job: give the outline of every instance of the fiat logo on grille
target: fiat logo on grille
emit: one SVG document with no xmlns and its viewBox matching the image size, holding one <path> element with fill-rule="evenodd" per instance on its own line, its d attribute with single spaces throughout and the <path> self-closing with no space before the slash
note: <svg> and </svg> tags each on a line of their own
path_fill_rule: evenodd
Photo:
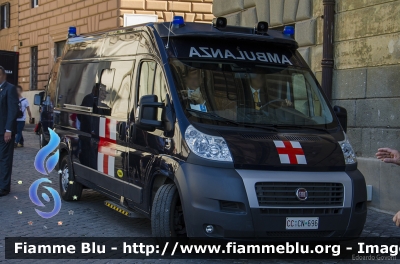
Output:
<svg viewBox="0 0 400 264">
<path fill-rule="evenodd" d="M 303 201 L 307 200 L 308 196 L 308 191 L 304 188 L 298 188 L 296 191 L 296 196 L 298 200 Z"/>
</svg>

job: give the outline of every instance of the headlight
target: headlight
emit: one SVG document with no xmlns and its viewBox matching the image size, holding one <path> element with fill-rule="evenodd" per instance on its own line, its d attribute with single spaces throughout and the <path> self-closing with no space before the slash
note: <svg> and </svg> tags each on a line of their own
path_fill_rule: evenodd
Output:
<svg viewBox="0 0 400 264">
<path fill-rule="evenodd" d="M 186 129 L 185 135 L 185 139 L 191 151 L 200 157 L 212 160 L 232 162 L 232 158 L 228 147 L 225 141 L 222 137 L 218 137 L 204 134 L 196 129 L 191 125 Z"/>
<path fill-rule="evenodd" d="M 344 157 L 346 165 L 347 164 L 353 164 L 357 162 L 356 156 L 354 151 L 349 141 L 348 140 L 347 136 L 344 132 L 345 139 L 343 141 L 339 141 L 339 146 L 340 144 Z"/>
</svg>

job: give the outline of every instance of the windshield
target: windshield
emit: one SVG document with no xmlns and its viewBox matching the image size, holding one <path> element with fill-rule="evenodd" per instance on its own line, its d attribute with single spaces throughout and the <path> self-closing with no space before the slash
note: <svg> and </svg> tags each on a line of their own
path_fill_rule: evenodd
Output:
<svg viewBox="0 0 400 264">
<path fill-rule="evenodd" d="M 312 126 L 321 126 L 325 127 L 333 122 L 332 114 L 319 89 L 315 80 L 308 70 L 287 65 L 281 66 L 247 63 L 239 64 L 235 62 L 217 62 L 171 59 L 170 63 L 182 105 L 191 121 L 205 122 L 206 120 L 233 121 L 228 123 L 277 126 L 281 125 Z"/>
</svg>

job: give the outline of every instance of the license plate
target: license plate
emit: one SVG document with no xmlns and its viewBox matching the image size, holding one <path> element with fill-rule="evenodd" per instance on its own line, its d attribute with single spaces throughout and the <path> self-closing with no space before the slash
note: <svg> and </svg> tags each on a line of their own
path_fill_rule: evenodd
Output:
<svg viewBox="0 0 400 264">
<path fill-rule="evenodd" d="M 318 229 L 319 221 L 319 217 L 286 217 L 286 229 Z"/>
</svg>

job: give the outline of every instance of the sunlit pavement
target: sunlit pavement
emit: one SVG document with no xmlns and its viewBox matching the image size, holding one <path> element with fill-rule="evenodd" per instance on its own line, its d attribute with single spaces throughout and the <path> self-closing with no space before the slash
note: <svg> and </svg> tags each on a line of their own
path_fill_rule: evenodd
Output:
<svg viewBox="0 0 400 264">
<path fill-rule="evenodd" d="M 71 236 L 78 237 L 130 237 L 151 236 L 151 227 L 149 219 L 134 219 L 126 217 L 104 206 L 104 201 L 106 197 L 90 190 L 84 190 L 80 202 L 63 202 L 60 212 L 51 219 L 43 219 L 35 212 L 35 208 L 40 209 L 33 204 L 29 198 L 28 190 L 33 181 L 46 176 L 39 173 L 34 169 L 33 161 L 38 150 L 38 137 L 32 132 L 30 127 L 26 129 L 30 132 L 24 132 L 25 142 L 25 147 L 15 149 L 11 191 L 8 196 L 0 197 L 0 262 L 45 263 L 58 263 L 63 262 L 77 263 L 77 260 L 4 260 L 4 237 L 67 237 Z M 338 260 L 291 260 L 287 261 L 281 260 L 222 260 L 95 260 L 82 261 L 86 263 L 202 263 L 263 263 L 267 262 L 280 263 L 338 263 Z M 392 221 L 392 215 L 369 210 L 367 219 L 362 236 L 367 237 L 400 237 L 400 229 L 395 226 Z M 44 185 L 52 187 L 58 191 L 58 175 L 55 169 L 48 177 L 52 182 Z M 44 211 L 51 211 L 53 206 L 51 202 L 44 208 L 39 208 Z M 42 193 L 39 188 L 38 194 Z"/>
</svg>

